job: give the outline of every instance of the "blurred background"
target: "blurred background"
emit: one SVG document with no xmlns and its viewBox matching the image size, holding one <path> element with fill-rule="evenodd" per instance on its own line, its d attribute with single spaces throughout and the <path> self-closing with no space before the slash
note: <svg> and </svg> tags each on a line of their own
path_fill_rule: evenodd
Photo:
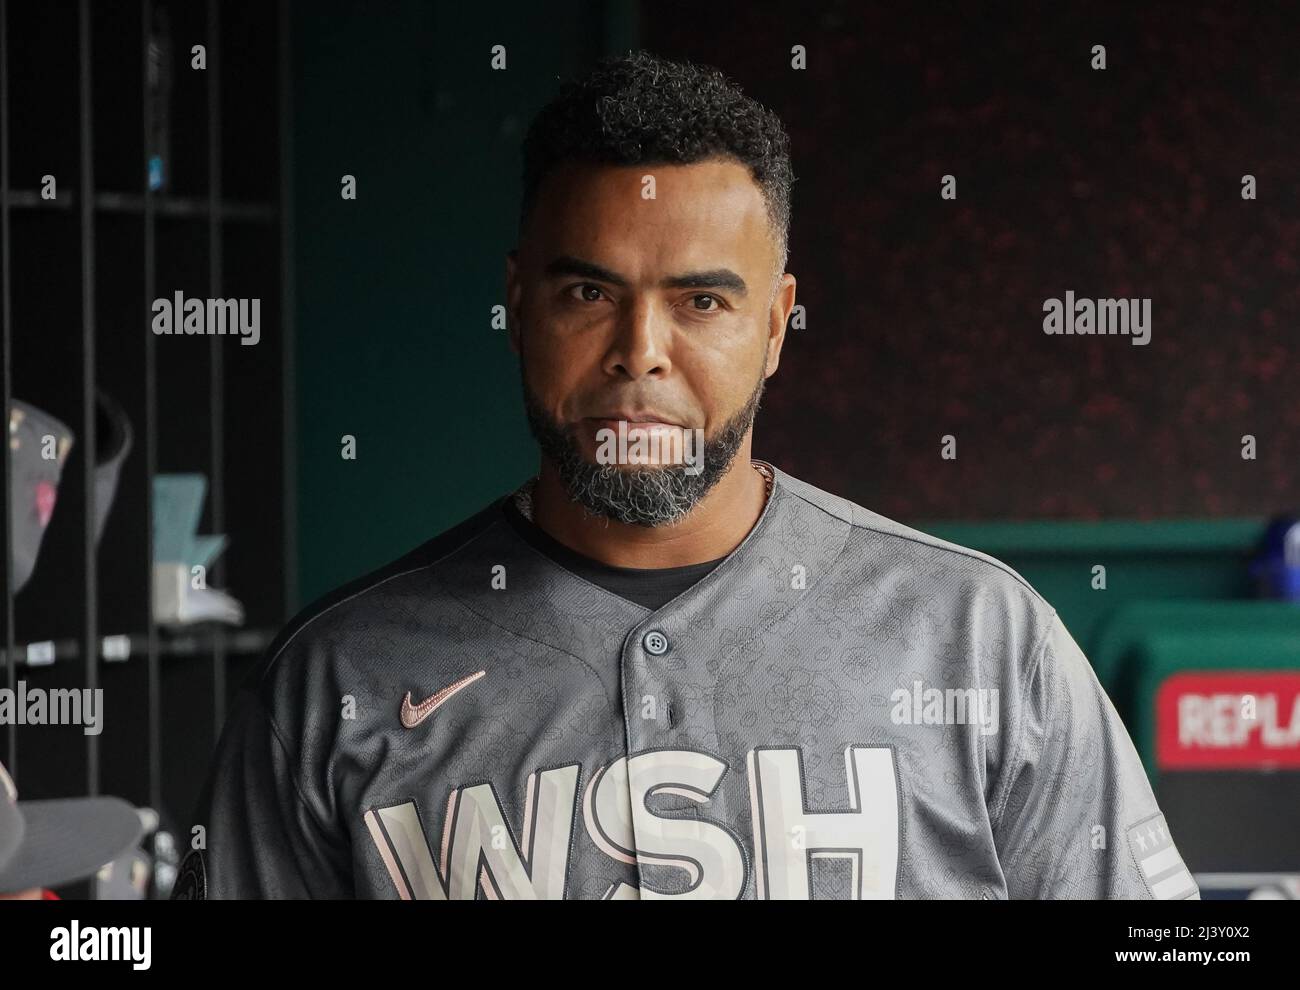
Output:
<svg viewBox="0 0 1300 990">
<path fill-rule="evenodd" d="M 1300 527 L 1300 203 L 1300 77 L 1294 72 L 1300 17 L 1288 4 L 1095 4 L 1006 19 L 977 7 L 596 2 L 493 6 L 440 3 L 0 0 L 0 193 L 11 554 L 5 587 L 3 688 L 102 689 L 105 719 L 97 736 L 76 725 L 0 725 L 0 754 L 23 800 L 112 793 L 156 814 L 128 886 L 93 879 L 66 896 L 164 894 L 230 696 L 284 622 L 311 599 L 421 543 L 515 486 L 536 469 L 513 356 L 491 310 L 504 302 L 504 253 L 515 244 L 522 133 L 559 84 L 605 54 L 635 48 L 717 66 L 783 117 L 791 134 L 796 179 L 790 261 L 807 325 L 791 332 L 756 426 L 755 455 L 875 511 L 1007 561 L 1054 603 L 1125 719 L 1203 896 L 1300 896 Z M 1043 334 L 1043 301 L 1070 291 L 1084 298 L 1151 298 L 1152 342 Z M 152 302 L 176 295 L 260 300 L 260 339 L 151 334 Z M 944 435 L 957 437 L 957 459 L 939 457 Z M 805 47 L 807 69 L 791 69 L 792 46 Z M 356 438 L 356 460 L 339 456 L 342 437 Z M 491 68 L 494 45 L 505 46 L 505 71 Z M 938 195 L 949 173 L 958 198 Z"/>
</svg>

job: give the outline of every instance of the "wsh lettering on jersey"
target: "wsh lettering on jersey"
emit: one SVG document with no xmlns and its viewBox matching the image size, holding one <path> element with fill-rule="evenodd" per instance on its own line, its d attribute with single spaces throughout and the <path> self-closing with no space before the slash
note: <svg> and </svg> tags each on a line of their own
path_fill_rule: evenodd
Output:
<svg viewBox="0 0 1300 990">
<path fill-rule="evenodd" d="M 757 748 L 748 752 L 746 770 L 752 814 L 752 835 L 743 837 L 726 822 L 697 817 L 665 817 L 649 809 L 651 799 L 670 794 L 706 807 L 729 771 L 725 762 L 699 750 L 650 750 L 596 768 L 579 797 L 580 764 L 535 771 L 528 777 L 524 815 L 516 833 L 490 783 L 455 787 L 448 796 L 438 854 L 427 842 L 414 801 L 366 811 L 365 822 L 401 899 L 474 900 L 479 890 L 492 899 L 564 899 L 576 828 L 614 862 L 683 870 L 685 890 L 665 892 L 614 881 L 603 897 L 733 899 L 743 896 L 751 871 L 758 899 L 811 899 L 814 874 L 820 866 L 847 870 L 853 899 L 889 899 L 895 897 L 899 850 L 899 796 L 893 749 L 883 746 L 849 746 L 845 751 L 848 807 L 828 810 L 808 810 L 798 748 Z"/>
</svg>

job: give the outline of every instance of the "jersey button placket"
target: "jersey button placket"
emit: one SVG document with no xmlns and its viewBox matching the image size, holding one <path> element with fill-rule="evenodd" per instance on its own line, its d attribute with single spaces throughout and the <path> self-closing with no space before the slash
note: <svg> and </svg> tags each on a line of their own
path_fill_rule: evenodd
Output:
<svg viewBox="0 0 1300 990">
<path fill-rule="evenodd" d="M 658 629 L 653 629 L 646 632 L 642 638 L 642 650 L 652 658 L 659 659 L 666 655 L 671 648 L 671 643 L 666 634 Z M 658 700 L 656 722 L 669 729 L 673 728 L 672 707 L 672 700 L 665 689 L 660 695 Z M 660 682 L 667 688 L 667 678 L 660 677 Z"/>
<path fill-rule="evenodd" d="M 641 633 L 639 637 L 631 639 L 626 648 L 624 671 L 627 711 L 629 761 L 638 752 L 659 747 L 662 743 L 659 733 L 666 723 L 669 701 L 663 690 L 666 686 L 661 659 L 671 650 L 671 641 L 662 629 L 652 628 Z M 639 848 L 636 824 L 636 813 L 632 817 L 633 847 Z M 644 888 L 645 882 L 640 860 L 637 864 L 638 883 Z M 653 695 L 655 702 L 654 707 L 648 710 L 644 702 Z"/>
</svg>

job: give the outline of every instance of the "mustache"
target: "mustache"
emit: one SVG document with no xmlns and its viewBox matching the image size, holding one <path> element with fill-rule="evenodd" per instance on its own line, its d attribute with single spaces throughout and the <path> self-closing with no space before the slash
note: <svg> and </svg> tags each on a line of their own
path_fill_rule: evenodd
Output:
<svg viewBox="0 0 1300 990">
<path fill-rule="evenodd" d="M 583 415 L 571 423 L 563 423 L 548 414 L 528 384 L 526 374 L 521 361 L 520 374 L 525 410 L 531 425 L 552 436 L 564 435 L 572 443 L 584 429 L 582 424 L 584 419 L 617 418 L 608 416 L 611 410 L 653 410 L 654 414 L 647 417 L 669 423 L 684 423 L 688 418 L 667 414 L 662 406 L 651 403 L 615 402 L 605 405 L 598 403 L 583 403 Z M 744 405 L 725 421 L 703 434 L 706 444 L 722 449 L 731 448 L 738 444 L 754 422 L 765 391 L 766 377 L 761 375 Z"/>
<path fill-rule="evenodd" d="M 578 419 L 608 419 L 632 421 L 656 421 L 687 428 L 692 418 L 672 412 L 670 405 L 656 402 L 624 399 L 588 403 Z"/>
</svg>

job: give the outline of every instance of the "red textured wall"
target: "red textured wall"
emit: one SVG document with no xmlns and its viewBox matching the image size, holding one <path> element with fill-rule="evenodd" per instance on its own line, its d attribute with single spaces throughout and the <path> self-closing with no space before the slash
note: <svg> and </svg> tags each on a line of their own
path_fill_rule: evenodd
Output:
<svg viewBox="0 0 1300 990">
<path fill-rule="evenodd" d="M 1193 4 L 1105 6 L 1022 21 L 903 8 L 896 12 L 848 3 L 796 7 L 646 3 L 642 8 L 643 46 L 664 56 L 712 63 L 783 116 L 791 132 L 796 176 L 791 261 L 809 328 L 791 333 L 759 418 L 754 450 L 817 485 L 903 518 L 1062 518 L 1253 515 L 1300 507 L 1300 204 L 1300 17 L 1283 6 Z M 1126 337 L 1048 337 L 1042 330 L 1044 300 L 1070 291 L 1090 298 L 1150 297 L 1152 342 L 1137 347 Z M 1089 65 L 1092 44 L 1106 45 L 1108 69 L 1095 72 Z M 940 177 L 956 175 L 958 200 L 940 200 Z M 942 435 L 958 438 L 957 461 L 939 459 Z M 788 67 L 793 44 L 808 48 L 807 71 Z M 1241 175 L 1257 177 L 1258 200 L 1241 200 Z M 1242 434 L 1258 438 L 1257 460 L 1241 459 Z"/>
</svg>

